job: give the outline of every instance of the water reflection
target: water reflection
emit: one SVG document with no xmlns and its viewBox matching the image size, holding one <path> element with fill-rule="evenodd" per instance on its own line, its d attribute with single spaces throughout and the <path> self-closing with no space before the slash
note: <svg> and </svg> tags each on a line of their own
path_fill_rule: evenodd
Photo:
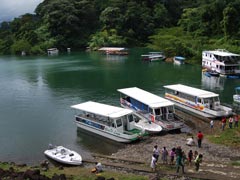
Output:
<svg viewBox="0 0 240 180">
<path fill-rule="evenodd" d="M 127 56 L 112 55 L 106 55 L 104 59 L 108 61 L 117 62 L 122 62 L 126 60 L 127 58 Z"/>
<path fill-rule="evenodd" d="M 117 152 L 120 148 L 124 148 L 125 144 L 115 142 L 103 137 L 90 132 L 84 130 L 80 128 L 78 128 L 77 131 L 77 143 L 78 143 L 82 146 L 83 146 L 87 149 L 92 152 L 101 154 L 110 155 L 113 153 Z"/>
<path fill-rule="evenodd" d="M 215 90 L 224 90 L 225 78 L 221 77 L 210 76 L 210 77 L 205 75 L 203 71 L 202 74 L 202 86 L 204 89 Z"/>
</svg>

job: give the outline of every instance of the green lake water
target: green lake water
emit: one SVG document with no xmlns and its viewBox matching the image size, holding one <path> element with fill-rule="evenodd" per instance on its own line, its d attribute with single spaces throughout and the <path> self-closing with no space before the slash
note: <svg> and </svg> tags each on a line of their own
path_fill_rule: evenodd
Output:
<svg viewBox="0 0 240 180">
<path fill-rule="evenodd" d="M 239 85 L 239 79 L 210 78 L 202 75 L 201 66 L 189 64 L 178 66 L 171 63 L 159 62 L 148 63 L 142 62 L 140 57 L 143 51 L 138 49 L 133 49 L 128 56 L 108 56 L 100 54 L 96 52 L 91 53 L 85 52 L 66 54 L 62 54 L 55 56 L 28 57 L 4 56 L 0 56 L 0 144 L 0 161 L 14 161 L 18 163 L 38 163 L 44 159 L 43 151 L 47 148 L 49 143 L 57 145 L 62 145 L 81 153 L 84 158 L 89 156 L 90 152 L 109 154 L 116 152 L 120 148 L 124 148 L 124 145 L 112 142 L 107 140 L 79 130 L 74 123 L 74 111 L 69 106 L 90 100 L 109 104 L 119 106 L 119 95 L 117 92 L 117 88 L 138 87 L 158 95 L 163 96 L 164 92 L 163 86 L 171 84 L 180 83 L 207 90 L 210 90 L 219 94 L 222 102 L 231 105 L 234 91 L 234 87 Z"/>
</svg>

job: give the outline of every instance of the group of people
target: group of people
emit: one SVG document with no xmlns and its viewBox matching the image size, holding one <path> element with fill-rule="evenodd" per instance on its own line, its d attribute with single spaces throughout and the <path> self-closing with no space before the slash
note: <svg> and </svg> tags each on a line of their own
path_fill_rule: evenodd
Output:
<svg viewBox="0 0 240 180">
<path fill-rule="evenodd" d="M 192 165 L 193 160 L 195 165 L 195 170 L 198 171 L 203 158 L 203 155 L 197 153 L 199 152 L 195 151 L 194 154 L 192 150 L 189 150 L 188 154 L 186 155 L 184 151 L 182 150 L 181 146 L 177 146 L 179 147 L 175 148 L 176 147 L 172 148 L 168 153 L 168 151 L 166 147 L 164 147 L 160 150 L 156 144 L 153 149 L 153 153 L 151 161 L 151 165 L 152 171 L 156 171 L 156 166 L 159 159 L 160 153 L 161 155 L 162 163 L 164 164 L 168 164 L 168 159 L 168 155 L 170 158 L 170 162 L 169 164 L 172 165 L 174 164 L 174 160 L 176 156 L 176 171 L 178 174 L 181 167 L 182 173 L 185 173 L 184 168 L 186 161 L 187 161 L 189 165 Z"/>
<path fill-rule="evenodd" d="M 227 119 L 228 118 L 224 116 L 223 118 L 222 116 L 221 125 L 222 123 L 221 128 L 223 132 L 225 128 L 228 121 L 229 128 L 232 129 L 233 127 L 236 128 L 238 127 L 238 123 L 239 119 L 238 115 L 233 115 L 235 116 L 231 116 Z"/>
</svg>

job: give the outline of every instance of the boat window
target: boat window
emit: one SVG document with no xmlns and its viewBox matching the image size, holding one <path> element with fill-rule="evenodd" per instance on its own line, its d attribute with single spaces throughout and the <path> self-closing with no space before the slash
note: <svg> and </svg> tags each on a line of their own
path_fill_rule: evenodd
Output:
<svg viewBox="0 0 240 180">
<path fill-rule="evenodd" d="M 161 115 L 161 113 L 160 109 L 155 109 L 155 115 Z"/>
<path fill-rule="evenodd" d="M 169 113 L 173 113 L 174 111 L 174 106 L 168 106 L 168 111 Z"/>
<path fill-rule="evenodd" d="M 132 122 L 133 120 L 133 115 L 131 114 L 127 116 L 129 117 L 128 118 L 129 122 Z"/>
<path fill-rule="evenodd" d="M 112 126 L 113 127 L 115 128 L 115 123 L 113 121 Z"/>
<path fill-rule="evenodd" d="M 202 101 L 202 99 L 198 98 L 198 103 L 201 103 Z"/>
<path fill-rule="evenodd" d="M 137 116 L 133 115 L 133 118 L 136 123 L 139 122 L 140 118 Z"/>
<path fill-rule="evenodd" d="M 153 109 L 151 108 L 149 108 L 149 113 L 153 114 Z"/>
<path fill-rule="evenodd" d="M 213 97 L 213 101 L 215 102 L 220 101 L 218 95 L 217 97 Z"/>
<path fill-rule="evenodd" d="M 165 107 L 161 107 L 162 114 L 164 114 L 168 113 L 168 109 Z M 158 115 L 160 115 L 159 113 Z"/>
<path fill-rule="evenodd" d="M 117 119 L 116 121 L 117 127 L 118 127 L 122 126 L 122 122 L 121 119 Z"/>
</svg>

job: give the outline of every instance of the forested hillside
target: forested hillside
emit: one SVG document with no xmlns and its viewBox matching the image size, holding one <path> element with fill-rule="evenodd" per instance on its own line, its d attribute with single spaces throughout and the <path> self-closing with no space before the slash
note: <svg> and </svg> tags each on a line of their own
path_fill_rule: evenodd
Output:
<svg viewBox="0 0 240 180">
<path fill-rule="evenodd" d="M 168 56 L 179 54 L 189 57 L 197 57 L 201 54 L 201 50 L 207 48 L 225 48 L 240 53 L 239 45 L 240 41 L 240 0 L 140 0 L 46 0 L 38 6 L 35 11 L 36 14 L 25 14 L 15 19 L 11 22 L 2 22 L 0 29 L 0 54 L 17 54 L 24 50 L 28 54 L 40 54 L 45 53 L 47 48 L 56 47 L 60 49 L 64 49 L 70 47 L 75 50 L 89 48 L 94 49 L 103 46 L 126 46 L 124 47 L 146 46 L 158 50 L 164 50 Z"/>
</svg>

